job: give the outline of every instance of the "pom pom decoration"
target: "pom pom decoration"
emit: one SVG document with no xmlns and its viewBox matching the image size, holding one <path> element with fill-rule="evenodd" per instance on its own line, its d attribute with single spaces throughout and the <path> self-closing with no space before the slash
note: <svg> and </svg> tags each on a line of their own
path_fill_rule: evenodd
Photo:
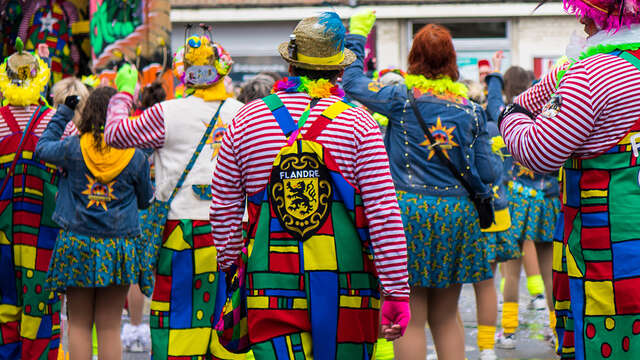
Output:
<svg viewBox="0 0 640 360">
<path fill-rule="evenodd" d="M 306 77 L 285 77 L 274 84 L 272 91 L 273 94 L 279 91 L 289 92 L 287 93 L 301 92 L 306 93 L 313 98 L 326 98 L 332 96 L 344 97 L 345 95 L 344 91 L 337 85 L 333 84 L 326 79 L 311 80 Z"/>
</svg>

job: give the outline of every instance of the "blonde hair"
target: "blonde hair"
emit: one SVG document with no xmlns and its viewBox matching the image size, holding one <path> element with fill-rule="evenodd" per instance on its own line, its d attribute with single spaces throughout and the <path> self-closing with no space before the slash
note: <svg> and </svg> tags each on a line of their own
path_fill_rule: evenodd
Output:
<svg viewBox="0 0 640 360">
<path fill-rule="evenodd" d="M 67 96 L 74 95 L 79 96 L 80 100 L 75 110 L 74 116 L 72 120 L 76 127 L 79 126 L 81 120 L 81 116 L 84 106 L 89 95 L 89 91 L 85 85 L 78 79 L 74 77 L 67 77 L 55 83 L 52 89 L 52 95 L 54 107 L 64 103 Z"/>
</svg>

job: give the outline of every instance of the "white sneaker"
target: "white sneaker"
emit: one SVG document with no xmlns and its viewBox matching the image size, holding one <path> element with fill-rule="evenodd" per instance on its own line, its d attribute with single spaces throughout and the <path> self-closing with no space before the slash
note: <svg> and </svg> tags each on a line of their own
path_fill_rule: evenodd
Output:
<svg viewBox="0 0 640 360">
<path fill-rule="evenodd" d="M 121 335 L 121 339 L 123 348 L 125 352 L 145 352 L 149 351 L 150 347 L 150 331 L 147 325 L 143 324 L 136 326 L 132 325 L 129 323 L 125 323 Z"/>
<path fill-rule="evenodd" d="M 544 295 L 540 294 L 539 294 L 530 301 L 527 307 L 529 310 L 533 310 L 542 311 L 547 309 L 547 303 L 544 297 Z"/>
<path fill-rule="evenodd" d="M 486 349 L 482 351 L 481 351 L 478 359 L 481 360 L 497 360 L 497 357 L 495 353 L 494 349 Z"/>
<path fill-rule="evenodd" d="M 500 348 L 498 349 L 512 350 L 516 348 L 516 343 L 515 334 L 505 335 L 501 332 L 497 337 L 495 347 Z"/>
</svg>

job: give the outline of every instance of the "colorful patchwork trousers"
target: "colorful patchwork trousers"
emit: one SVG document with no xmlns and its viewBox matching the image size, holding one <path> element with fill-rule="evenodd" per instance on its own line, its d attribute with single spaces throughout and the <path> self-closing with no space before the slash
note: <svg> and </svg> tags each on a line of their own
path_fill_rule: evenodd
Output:
<svg viewBox="0 0 640 360">
<path fill-rule="evenodd" d="M 162 246 L 159 251 L 155 286 L 152 298 L 150 320 L 152 343 L 152 356 L 154 360 L 171 359 L 232 359 L 245 358 L 226 352 L 219 344 L 214 327 L 214 308 L 218 286 L 216 252 L 211 234 L 211 227 L 209 221 L 201 220 L 168 220 L 165 227 Z"/>
<path fill-rule="evenodd" d="M 24 152 L 15 169 L 15 175 L 9 179 L 3 192 L 0 196 L 0 359 L 56 359 L 60 340 L 60 300 L 58 295 L 44 290 L 48 268 L 58 231 L 58 226 L 50 220 L 54 209 L 58 173 L 54 168 L 32 160 L 32 152 Z"/>
<path fill-rule="evenodd" d="M 554 243 L 554 294 L 560 329 L 558 335 L 562 341 L 559 353 L 566 359 L 640 359 L 640 243 L 640 186 L 638 182 L 640 165 L 631 145 L 633 137 L 640 136 L 640 121 L 631 130 L 618 144 L 605 153 L 591 159 L 570 159 L 565 165 L 563 196 L 563 241 Z"/>
</svg>

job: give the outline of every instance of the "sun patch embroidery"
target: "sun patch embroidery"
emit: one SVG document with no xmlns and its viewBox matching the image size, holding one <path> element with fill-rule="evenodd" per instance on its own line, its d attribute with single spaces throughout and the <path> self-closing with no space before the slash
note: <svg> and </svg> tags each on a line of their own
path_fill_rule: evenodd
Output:
<svg viewBox="0 0 640 360">
<path fill-rule="evenodd" d="M 430 131 L 432 135 L 436 142 L 439 146 L 446 157 L 449 158 L 447 150 L 459 146 L 454 140 L 453 131 L 457 127 L 453 126 L 449 128 L 442 125 L 440 118 L 438 116 L 437 121 L 435 126 L 431 126 Z M 428 161 L 432 158 L 435 153 L 435 151 L 428 138 L 427 135 L 424 135 L 425 139 L 422 143 L 418 145 L 428 147 L 430 150 L 428 157 Z"/>
<path fill-rule="evenodd" d="M 212 155 L 211 160 L 217 157 L 219 150 L 221 146 L 222 139 L 227 129 L 227 125 L 220 121 L 216 125 L 209 138 L 207 139 L 206 144 L 210 144 L 212 148 Z"/>
<path fill-rule="evenodd" d="M 115 180 L 107 184 L 103 184 L 85 174 L 88 181 L 87 189 L 82 192 L 82 194 L 86 195 L 89 200 L 85 208 L 89 208 L 92 206 L 101 207 L 107 212 L 107 203 L 117 198 L 113 193 L 113 186 L 116 182 Z"/>
</svg>

